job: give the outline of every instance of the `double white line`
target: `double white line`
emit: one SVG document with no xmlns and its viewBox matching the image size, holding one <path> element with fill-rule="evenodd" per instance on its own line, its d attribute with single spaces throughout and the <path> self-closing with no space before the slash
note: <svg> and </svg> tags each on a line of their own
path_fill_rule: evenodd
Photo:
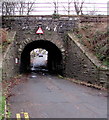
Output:
<svg viewBox="0 0 109 120">
<path fill-rule="evenodd" d="M 26 112 L 21 112 L 21 115 L 19 112 L 18 114 L 17 112 L 16 116 L 17 120 L 21 120 L 21 116 L 22 113 L 24 116 L 25 120 L 31 120 L 29 118 L 29 114 Z"/>
</svg>

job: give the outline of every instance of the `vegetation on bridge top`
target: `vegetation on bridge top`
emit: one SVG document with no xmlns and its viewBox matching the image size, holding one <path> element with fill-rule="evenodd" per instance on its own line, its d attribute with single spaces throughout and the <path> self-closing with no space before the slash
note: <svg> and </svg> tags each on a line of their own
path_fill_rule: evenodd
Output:
<svg viewBox="0 0 109 120">
<path fill-rule="evenodd" d="M 109 29 L 106 22 L 92 22 L 94 23 L 84 22 L 86 23 L 81 23 L 79 24 L 79 28 L 75 28 L 74 31 L 77 36 L 80 40 L 80 42 L 88 48 L 89 48 L 90 51 L 96 55 L 103 64 L 109 67 L 109 41 L 108 43 L 109 39 L 108 35 L 109 33 Z"/>
</svg>

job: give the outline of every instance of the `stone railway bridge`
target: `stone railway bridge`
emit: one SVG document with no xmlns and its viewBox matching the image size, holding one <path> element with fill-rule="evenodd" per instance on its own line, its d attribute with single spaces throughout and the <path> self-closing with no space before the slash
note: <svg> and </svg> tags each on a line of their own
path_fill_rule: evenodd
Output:
<svg viewBox="0 0 109 120">
<path fill-rule="evenodd" d="M 73 34 L 73 30 L 78 24 L 78 20 L 72 17 L 63 17 L 58 19 L 54 19 L 50 17 L 40 17 L 42 16 L 34 17 L 26 17 L 22 16 L 24 17 L 3 17 L 2 20 L 2 25 L 4 28 L 8 28 L 15 33 L 11 44 L 6 52 L 4 56 L 3 65 L 3 79 L 11 78 L 11 77 L 20 73 L 24 73 L 29 71 L 30 67 L 30 53 L 33 49 L 40 48 L 46 49 L 48 52 L 48 70 L 52 72 L 55 72 L 62 75 L 75 78 L 83 81 L 87 81 L 89 83 L 94 83 L 101 84 L 105 85 L 107 82 L 107 70 L 101 71 L 103 70 L 98 69 L 96 65 L 101 66 L 99 62 L 95 60 L 95 62 L 93 62 L 92 57 L 91 59 L 90 54 L 87 54 L 87 50 L 83 48 L 83 46 L 79 44 L 78 43 L 76 38 Z M 41 27 L 44 32 L 44 34 L 36 34 L 36 32 L 39 27 Z M 18 64 L 15 64 L 15 59 L 17 58 L 18 60 Z"/>
</svg>

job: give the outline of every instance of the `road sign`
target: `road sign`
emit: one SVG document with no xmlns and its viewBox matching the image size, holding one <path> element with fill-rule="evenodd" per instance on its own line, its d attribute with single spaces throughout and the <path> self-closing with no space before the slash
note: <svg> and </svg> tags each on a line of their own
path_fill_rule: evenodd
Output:
<svg viewBox="0 0 109 120">
<path fill-rule="evenodd" d="M 44 33 L 41 27 L 40 26 L 36 32 L 36 34 L 44 34 Z"/>
</svg>

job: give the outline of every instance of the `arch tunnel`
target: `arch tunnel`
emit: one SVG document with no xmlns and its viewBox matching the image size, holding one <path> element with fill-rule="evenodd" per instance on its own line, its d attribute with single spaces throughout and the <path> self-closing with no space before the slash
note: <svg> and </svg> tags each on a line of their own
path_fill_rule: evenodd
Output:
<svg viewBox="0 0 109 120">
<path fill-rule="evenodd" d="M 48 57 L 47 68 L 50 73 L 63 74 L 63 66 L 62 61 L 63 63 L 62 54 L 59 48 L 53 43 L 49 41 L 43 40 L 37 40 L 39 41 L 34 41 L 26 45 L 22 53 L 21 54 L 21 58 L 20 69 L 20 73 L 25 73 L 30 72 L 30 52 L 35 49 L 39 48 L 46 49 L 44 50 L 48 51 Z"/>
</svg>

